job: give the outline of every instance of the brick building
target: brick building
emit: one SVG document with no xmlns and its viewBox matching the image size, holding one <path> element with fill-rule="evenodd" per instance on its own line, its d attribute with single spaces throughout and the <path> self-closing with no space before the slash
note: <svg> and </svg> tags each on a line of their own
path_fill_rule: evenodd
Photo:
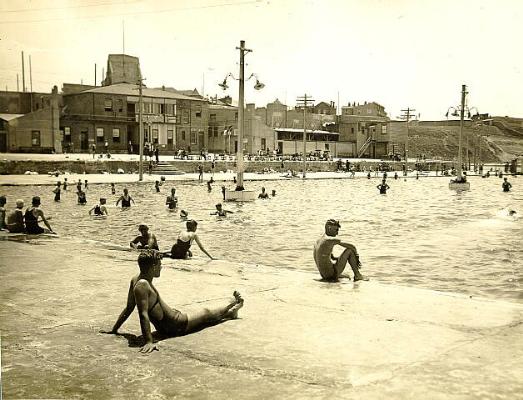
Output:
<svg viewBox="0 0 523 400">
<path fill-rule="evenodd" d="M 46 153 L 61 153 L 61 144 L 59 130 L 60 96 L 55 85 L 51 93 L 21 92 L 0 92 L 0 152 L 23 152 Z"/>
<path fill-rule="evenodd" d="M 134 152 L 138 152 L 139 135 L 138 116 L 139 92 L 137 84 L 119 83 L 113 85 L 100 87 L 63 95 L 64 110 L 60 123 L 60 128 L 63 133 L 63 147 L 74 152 L 87 152 L 94 143 L 99 151 L 107 141 L 111 152 L 127 152 L 131 141 Z M 186 96 L 170 91 L 159 89 L 151 89 L 144 87 L 142 91 L 144 136 L 146 142 L 157 143 L 163 151 L 172 152 L 181 148 L 191 152 L 199 151 L 207 145 L 204 133 L 207 127 L 207 103 L 199 98 Z"/>
</svg>

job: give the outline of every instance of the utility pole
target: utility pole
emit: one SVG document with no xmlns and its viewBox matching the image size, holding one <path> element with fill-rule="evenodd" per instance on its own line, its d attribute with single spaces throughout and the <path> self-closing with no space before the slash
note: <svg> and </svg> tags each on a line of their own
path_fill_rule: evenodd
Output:
<svg viewBox="0 0 523 400">
<path fill-rule="evenodd" d="M 19 92 L 19 74 L 15 75 L 17 76 L 17 92 Z"/>
<path fill-rule="evenodd" d="M 244 190 L 243 181 L 244 160 L 243 159 L 243 145 L 244 123 L 244 85 L 245 81 L 244 74 L 244 59 L 245 53 L 251 52 L 252 50 L 245 48 L 245 41 L 241 40 L 240 43 L 240 47 L 236 47 L 237 50 L 240 50 L 240 65 L 239 88 L 238 117 L 238 122 L 239 126 L 238 133 L 237 165 L 238 170 L 237 173 L 237 182 L 236 191 Z"/>
<path fill-rule="evenodd" d="M 297 105 L 303 107 L 303 174 L 302 176 L 304 180 L 306 177 L 306 144 L 307 140 L 306 131 L 306 109 L 308 105 L 313 105 L 315 100 L 306 94 L 297 98 Z"/>
<path fill-rule="evenodd" d="M 143 105 L 142 90 L 143 82 L 142 84 L 143 78 L 140 77 L 139 82 L 139 181 L 143 181 L 143 155 L 144 141 L 143 122 L 142 113 Z"/>
<path fill-rule="evenodd" d="M 401 118 L 406 120 L 406 135 L 405 144 L 404 155 L 405 161 L 404 176 L 407 176 L 408 168 L 408 146 L 409 128 L 409 124 L 410 118 L 414 115 L 411 113 L 416 111 L 416 110 L 409 107 L 406 109 L 401 110 L 403 113 L 401 117 Z"/>
<path fill-rule="evenodd" d="M 22 58 L 22 91 L 24 92 L 26 91 L 25 82 L 25 76 L 24 57 L 24 53 L 22 50 L 21 54 Z"/>
<path fill-rule="evenodd" d="M 96 88 L 97 82 L 97 65 L 95 62 L 94 69 L 94 85 Z"/>
<path fill-rule="evenodd" d="M 30 90 L 31 94 L 33 92 L 32 81 L 32 68 L 31 59 L 31 55 L 29 55 L 29 66 L 30 82 Z"/>
</svg>

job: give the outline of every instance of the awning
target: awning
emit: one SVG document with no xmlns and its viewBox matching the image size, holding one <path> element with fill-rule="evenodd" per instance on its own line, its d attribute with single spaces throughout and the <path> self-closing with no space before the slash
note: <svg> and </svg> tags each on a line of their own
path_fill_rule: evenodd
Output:
<svg viewBox="0 0 523 400">
<path fill-rule="evenodd" d="M 18 118 L 24 115 L 25 114 L 8 114 L 0 113 L 0 119 L 4 120 L 9 122 L 10 121 L 14 119 Z"/>
</svg>

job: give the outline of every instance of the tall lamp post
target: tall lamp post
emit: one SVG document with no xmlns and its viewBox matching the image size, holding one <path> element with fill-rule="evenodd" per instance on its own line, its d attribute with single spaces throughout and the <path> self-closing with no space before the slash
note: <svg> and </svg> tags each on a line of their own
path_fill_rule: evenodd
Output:
<svg viewBox="0 0 523 400">
<path fill-rule="evenodd" d="M 306 111 L 308 106 L 313 106 L 315 100 L 306 94 L 297 98 L 298 106 L 303 106 L 303 174 L 302 176 L 304 180 L 306 177 L 306 162 L 307 158 L 306 147 L 307 140 L 306 121 Z"/>
<path fill-rule="evenodd" d="M 236 191 L 244 191 L 243 180 L 244 165 L 243 154 L 243 141 L 245 120 L 244 113 L 244 87 L 245 81 L 255 77 L 256 81 L 254 88 L 258 90 L 262 89 L 265 85 L 259 81 L 257 77 L 254 73 L 249 76 L 249 78 L 245 79 L 244 74 L 244 59 L 246 53 L 252 52 L 252 50 L 245 47 L 245 40 L 240 40 L 240 47 L 235 48 L 240 51 L 240 68 L 238 81 L 239 81 L 238 119 L 238 138 L 237 161 L 237 182 Z M 236 79 L 233 74 L 229 73 L 226 76 L 223 82 L 218 85 L 224 90 L 228 89 L 227 80 L 230 77 Z"/>
<path fill-rule="evenodd" d="M 449 113 L 453 116 L 460 116 L 460 126 L 458 144 L 458 156 L 457 177 L 456 182 L 459 183 L 465 181 L 463 177 L 463 155 L 462 142 L 464 123 L 465 112 L 468 118 L 471 119 L 471 110 L 476 109 L 476 115 L 480 115 L 476 107 L 471 107 L 469 108 L 466 104 L 466 97 L 468 93 L 466 85 L 462 85 L 461 98 L 461 104 L 456 107 L 449 107 L 445 115 L 448 119 Z M 466 159 L 467 163 L 469 162 L 468 145 L 468 136 L 467 139 L 466 152 L 467 150 Z"/>
</svg>

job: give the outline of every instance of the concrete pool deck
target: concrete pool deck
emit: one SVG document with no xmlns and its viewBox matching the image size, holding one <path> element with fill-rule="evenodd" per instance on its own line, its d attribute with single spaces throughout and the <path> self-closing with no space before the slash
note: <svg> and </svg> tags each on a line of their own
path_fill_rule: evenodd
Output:
<svg viewBox="0 0 523 400">
<path fill-rule="evenodd" d="M 96 248 L 95 244 L 84 244 L 81 251 L 66 251 L 77 246 L 60 239 L 41 238 L 25 243 L 0 241 L 1 300 L 0 319 L 2 346 L 2 391 L 5 399 L 28 398 L 139 398 L 228 399 L 269 398 L 302 399 L 306 398 L 389 399 L 516 399 L 523 393 L 523 305 L 446 293 L 382 284 L 374 281 L 354 283 L 347 279 L 334 283 L 320 282 L 316 274 L 259 265 L 241 265 L 223 260 L 209 261 L 198 258 L 191 261 L 164 260 L 162 274 L 155 284 L 167 304 L 185 311 L 222 302 L 237 288 L 246 299 L 239 318 L 184 337 L 165 339 L 159 342 L 160 351 L 147 356 L 139 354 L 137 340 L 140 330 L 136 310 L 121 330 L 123 336 L 101 335 L 98 329 L 111 327 L 124 305 L 130 277 L 137 272 L 136 253 Z"/>
</svg>

